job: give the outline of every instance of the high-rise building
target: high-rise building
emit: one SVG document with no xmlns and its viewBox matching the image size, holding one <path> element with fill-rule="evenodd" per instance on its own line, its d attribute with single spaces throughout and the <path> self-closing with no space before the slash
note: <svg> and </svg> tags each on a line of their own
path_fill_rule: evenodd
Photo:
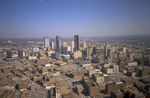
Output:
<svg viewBox="0 0 150 98">
<path fill-rule="evenodd" d="M 110 57 L 111 55 L 111 49 L 107 49 L 107 57 Z"/>
<path fill-rule="evenodd" d="M 74 51 L 74 41 L 71 41 L 71 53 L 75 52 Z"/>
<path fill-rule="evenodd" d="M 110 45 L 106 43 L 105 45 L 104 54 L 105 59 L 106 58 L 110 56 L 111 45 L 110 47 Z"/>
<path fill-rule="evenodd" d="M 111 49 L 113 54 L 115 51 L 115 47 L 112 46 Z"/>
<path fill-rule="evenodd" d="M 104 49 L 104 56 L 106 59 L 107 55 L 107 44 L 106 42 Z"/>
<path fill-rule="evenodd" d="M 9 49 L 7 52 L 7 58 L 12 58 L 12 53 Z"/>
<path fill-rule="evenodd" d="M 18 55 L 19 59 L 23 59 L 23 51 L 22 50 L 18 50 Z"/>
<path fill-rule="evenodd" d="M 51 40 L 50 45 L 51 49 L 54 50 L 54 42 L 52 41 Z"/>
<path fill-rule="evenodd" d="M 85 39 L 83 42 L 83 47 L 84 49 L 88 47 L 87 46 Z"/>
<path fill-rule="evenodd" d="M 61 50 L 61 37 L 60 36 L 56 36 L 56 50 L 59 54 Z"/>
<path fill-rule="evenodd" d="M 91 47 L 89 46 L 86 50 L 86 56 L 89 57 L 92 55 L 93 51 L 93 47 Z"/>
<path fill-rule="evenodd" d="M 66 55 L 68 54 L 68 44 L 65 42 L 64 41 L 62 49 L 62 53 Z"/>
<path fill-rule="evenodd" d="M 47 48 L 49 47 L 49 38 L 48 37 L 44 37 L 44 47 Z"/>
<path fill-rule="evenodd" d="M 75 51 L 79 50 L 79 35 L 74 35 L 74 47 L 75 49 L 74 48 Z"/>
<path fill-rule="evenodd" d="M 126 47 L 123 47 L 123 53 L 126 53 L 127 49 Z"/>
<path fill-rule="evenodd" d="M 71 46 L 69 44 L 67 48 L 68 52 L 71 52 Z"/>
</svg>

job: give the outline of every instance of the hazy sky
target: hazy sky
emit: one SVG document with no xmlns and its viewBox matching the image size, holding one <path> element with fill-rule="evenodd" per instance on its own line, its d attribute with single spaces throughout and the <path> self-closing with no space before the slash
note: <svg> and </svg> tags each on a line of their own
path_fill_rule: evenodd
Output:
<svg viewBox="0 0 150 98">
<path fill-rule="evenodd" d="M 44 36 L 54 37 L 57 35 L 64 37 L 71 37 L 76 34 L 78 34 L 81 36 L 107 36 L 137 34 L 150 34 L 150 0 L 0 0 L 0 38 L 41 38 Z"/>
</svg>

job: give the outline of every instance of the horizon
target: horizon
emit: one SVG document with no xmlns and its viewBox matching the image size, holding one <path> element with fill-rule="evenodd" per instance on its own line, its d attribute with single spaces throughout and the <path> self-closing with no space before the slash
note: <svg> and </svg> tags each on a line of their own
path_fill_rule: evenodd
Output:
<svg viewBox="0 0 150 98">
<path fill-rule="evenodd" d="M 99 39 L 102 40 L 106 40 L 111 39 L 109 40 L 118 39 L 124 39 L 122 40 L 127 39 L 149 39 L 150 35 L 150 34 L 142 34 L 138 35 L 124 35 L 110 36 L 89 36 L 91 37 L 81 36 L 79 35 L 80 40 L 87 39 L 93 39 L 93 38 L 97 40 Z M 45 36 L 41 37 L 37 38 L 38 37 L 31 38 L 33 37 L 29 38 L 25 37 L 27 38 L 0 38 L 0 40 L 31 40 L 32 42 L 32 38 L 34 40 L 42 40 L 45 38 L 43 37 L 48 37 L 49 39 L 54 41 L 55 40 L 57 35 L 54 37 Z M 70 37 L 64 37 L 60 36 L 62 41 L 63 40 L 66 39 L 64 40 L 68 39 L 71 40 L 69 39 L 74 39 L 74 35 Z"/>
</svg>

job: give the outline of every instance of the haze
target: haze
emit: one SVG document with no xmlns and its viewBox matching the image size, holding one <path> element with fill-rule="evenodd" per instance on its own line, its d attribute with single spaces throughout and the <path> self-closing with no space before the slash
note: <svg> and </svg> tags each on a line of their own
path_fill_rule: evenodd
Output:
<svg viewBox="0 0 150 98">
<path fill-rule="evenodd" d="M 108 36 L 133 35 L 150 34 L 150 0 L 0 0 L 0 14 L 1 12 L 0 19 L 0 38 L 40 38 L 44 36 L 54 37 L 57 35 L 64 37 L 70 37 L 78 33 L 81 36 Z"/>
</svg>

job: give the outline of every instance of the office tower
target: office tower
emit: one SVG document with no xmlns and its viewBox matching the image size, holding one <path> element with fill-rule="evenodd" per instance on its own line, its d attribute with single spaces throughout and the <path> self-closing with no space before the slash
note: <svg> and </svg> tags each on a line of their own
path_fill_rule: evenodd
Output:
<svg viewBox="0 0 150 98">
<path fill-rule="evenodd" d="M 18 50 L 18 55 L 19 59 L 23 59 L 23 51 L 22 50 Z"/>
<path fill-rule="evenodd" d="M 106 43 L 105 45 L 104 54 L 105 59 L 106 58 L 110 56 L 111 45 L 110 47 L 110 45 Z"/>
<path fill-rule="evenodd" d="M 68 54 L 68 48 L 67 50 L 68 46 L 68 45 L 65 41 L 63 44 L 62 51 L 62 53 L 66 55 Z"/>
<path fill-rule="evenodd" d="M 12 53 L 9 49 L 7 52 L 7 58 L 12 58 Z"/>
<path fill-rule="evenodd" d="M 87 46 L 85 39 L 83 42 L 83 47 L 84 49 L 88 47 Z"/>
<path fill-rule="evenodd" d="M 71 53 L 71 46 L 69 44 L 67 48 L 69 53 L 70 51 Z"/>
<path fill-rule="evenodd" d="M 44 47 L 47 48 L 49 47 L 49 38 L 48 37 L 44 37 Z"/>
<path fill-rule="evenodd" d="M 74 51 L 74 41 L 71 41 L 71 53 L 75 52 Z"/>
<path fill-rule="evenodd" d="M 104 53 L 104 58 L 108 57 L 107 56 L 107 43 L 105 44 Z"/>
<path fill-rule="evenodd" d="M 111 49 L 107 49 L 107 57 L 110 57 L 112 53 Z"/>
<path fill-rule="evenodd" d="M 60 53 L 61 47 L 61 37 L 60 36 L 56 36 L 56 50 L 59 54 Z"/>
<path fill-rule="evenodd" d="M 51 40 L 50 45 L 51 49 L 54 50 L 54 42 L 52 41 Z"/>
<path fill-rule="evenodd" d="M 112 46 L 111 49 L 113 54 L 115 51 L 115 47 Z"/>
<path fill-rule="evenodd" d="M 126 47 L 123 47 L 123 53 L 126 53 L 127 49 Z"/>
<path fill-rule="evenodd" d="M 79 35 L 74 35 L 74 43 L 75 53 L 78 49 L 79 51 Z"/>
<path fill-rule="evenodd" d="M 89 57 L 91 56 L 93 52 L 93 48 L 92 47 L 88 47 L 86 50 L 86 56 Z"/>
</svg>

